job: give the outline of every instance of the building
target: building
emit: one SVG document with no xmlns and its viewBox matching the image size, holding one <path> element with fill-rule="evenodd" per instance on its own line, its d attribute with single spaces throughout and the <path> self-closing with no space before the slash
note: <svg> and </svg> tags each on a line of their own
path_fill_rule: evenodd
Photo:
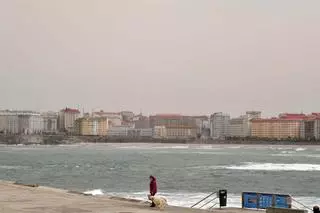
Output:
<svg viewBox="0 0 320 213">
<path fill-rule="evenodd" d="M 120 113 L 122 121 L 129 122 L 133 122 L 133 120 L 135 116 L 133 112 L 129 111 L 121 111 Z"/>
<path fill-rule="evenodd" d="M 133 138 L 152 138 L 153 136 L 153 129 L 151 128 L 146 128 L 142 129 L 128 129 L 128 137 Z"/>
<path fill-rule="evenodd" d="M 243 138 L 251 136 L 251 119 L 256 119 L 261 118 L 261 112 L 257 111 L 247 111 L 246 114 L 239 117 L 230 119 L 229 131 L 229 135 L 232 137 L 238 137 Z"/>
<path fill-rule="evenodd" d="M 106 136 L 108 132 L 108 120 L 107 118 L 97 117 L 82 117 L 84 118 L 80 118 L 75 121 L 75 133 L 79 135 L 88 136 Z"/>
<path fill-rule="evenodd" d="M 80 119 L 80 111 L 77 109 L 65 108 L 60 111 L 58 117 L 59 130 L 65 132 L 71 132 L 74 130 L 74 126 L 75 122 L 79 117 Z"/>
<path fill-rule="evenodd" d="M 108 122 L 109 127 L 121 126 L 122 124 L 122 117 L 121 113 L 115 112 L 104 112 L 102 109 L 101 111 L 93 112 L 92 111 L 92 116 L 95 117 L 102 117 L 107 118 L 109 123 Z"/>
<path fill-rule="evenodd" d="M 201 135 L 199 136 L 205 135 L 206 131 L 209 127 L 209 120 L 208 116 L 202 115 L 204 116 L 193 116 L 190 118 L 194 119 L 197 129 L 197 135 Z"/>
<path fill-rule="evenodd" d="M 229 136 L 230 117 L 230 115 L 222 113 L 223 112 L 217 112 L 219 113 L 214 113 L 214 114 L 210 116 L 210 134 L 211 138 L 216 139 L 223 139 Z"/>
<path fill-rule="evenodd" d="M 0 111 L 0 132 L 7 134 L 39 134 L 43 132 L 43 119 L 40 114 L 39 112 L 29 111 L 22 111 L 2 110 L 4 111 Z"/>
<path fill-rule="evenodd" d="M 144 116 L 140 115 L 142 116 L 136 116 L 133 122 L 134 124 L 134 128 L 139 129 L 146 129 L 150 128 L 150 121 L 148 117 Z"/>
<path fill-rule="evenodd" d="M 42 113 L 41 116 L 43 119 L 43 132 L 46 133 L 57 133 L 58 131 L 58 113 L 54 112 L 44 112 L 46 113 Z"/>
<path fill-rule="evenodd" d="M 293 138 L 297 139 L 301 138 L 301 134 L 303 127 L 304 129 L 303 124 L 307 116 L 303 114 L 289 114 L 285 113 L 287 114 L 280 114 L 278 118 L 263 119 L 259 118 L 253 119 L 251 120 L 252 126 L 252 137 L 260 138 L 264 138 L 279 139 L 277 140 L 284 139 Z"/>
<path fill-rule="evenodd" d="M 301 123 L 300 132 L 300 137 L 301 139 L 310 140 L 320 140 L 320 113 L 313 113 L 310 115 L 308 115 L 306 119 Z"/>
<path fill-rule="evenodd" d="M 195 119 L 190 116 L 186 116 L 175 114 L 158 114 L 149 117 L 150 121 L 150 126 L 151 128 L 155 128 L 157 126 L 165 127 L 166 131 L 167 138 L 195 138 L 197 135 L 197 126 L 195 120 Z"/>
<path fill-rule="evenodd" d="M 107 135 L 110 137 L 128 137 L 130 130 L 133 130 L 133 128 L 125 126 L 113 126 L 109 127 L 109 128 L 107 132 Z"/>
<path fill-rule="evenodd" d="M 160 139 L 166 139 L 167 137 L 167 131 L 165 126 L 155 126 L 153 129 L 153 138 Z"/>
</svg>

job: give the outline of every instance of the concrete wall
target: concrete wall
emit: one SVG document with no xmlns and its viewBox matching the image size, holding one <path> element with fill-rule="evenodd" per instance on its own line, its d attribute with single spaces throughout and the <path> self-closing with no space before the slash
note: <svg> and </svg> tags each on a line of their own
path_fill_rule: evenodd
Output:
<svg viewBox="0 0 320 213">
<path fill-rule="evenodd" d="M 266 211 L 266 213 L 308 213 L 308 211 L 306 210 L 296 209 L 292 209 L 276 208 L 268 208 Z"/>
</svg>

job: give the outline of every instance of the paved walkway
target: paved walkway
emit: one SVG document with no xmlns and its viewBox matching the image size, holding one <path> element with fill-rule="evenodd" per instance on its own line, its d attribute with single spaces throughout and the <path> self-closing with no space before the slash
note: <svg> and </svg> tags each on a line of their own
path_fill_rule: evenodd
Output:
<svg viewBox="0 0 320 213">
<path fill-rule="evenodd" d="M 28 187 L 14 184 L 8 182 L 0 181 L 0 213 L 147 213 L 161 211 L 154 209 L 150 209 L 148 204 L 144 202 L 132 201 L 102 197 L 85 196 L 80 194 L 70 193 L 66 191 L 62 190 L 44 187 Z M 174 207 L 169 207 L 161 212 L 178 213 L 202 213 L 207 212 L 202 210 Z M 217 210 L 219 209 L 213 210 L 214 212 L 225 213 L 251 213 L 254 211 L 247 210 L 227 208 L 229 209 Z"/>
</svg>

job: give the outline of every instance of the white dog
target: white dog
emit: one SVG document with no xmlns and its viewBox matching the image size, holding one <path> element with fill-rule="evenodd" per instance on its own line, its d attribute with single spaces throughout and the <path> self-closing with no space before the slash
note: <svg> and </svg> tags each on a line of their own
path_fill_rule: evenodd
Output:
<svg viewBox="0 0 320 213">
<path fill-rule="evenodd" d="M 158 208 L 162 210 L 167 206 L 167 202 L 166 198 L 162 197 L 159 197 L 148 195 L 148 199 L 153 202 L 156 206 Z"/>
</svg>

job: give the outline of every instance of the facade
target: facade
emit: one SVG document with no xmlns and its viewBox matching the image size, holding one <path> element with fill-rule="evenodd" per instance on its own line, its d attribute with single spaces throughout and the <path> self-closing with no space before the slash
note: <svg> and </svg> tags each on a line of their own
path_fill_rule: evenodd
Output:
<svg viewBox="0 0 320 213">
<path fill-rule="evenodd" d="M 122 121 L 128 122 L 132 122 L 134 118 L 134 116 L 135 116 L 133 112 L 129 111 L 121 111 L 120 113 Z"/>
<path fill-rule="evenodd" d="M 150 138 L 153 136 L 153 129 L 151 128 L 145 128 L 143 129 L 129 129 L 128 132 L 128 137 L 135 138 L 139 138 L 143 137 Z"/>
<path fill-rule="evenodd" d="M 243 138 L 251 136 L 251 120 L 261 118 L 261 112 L 257 111 L 250 111 L 246 112 L 246 115 L 243 115 L 237 118 L 230 119 L 229 132 L 230 136 L 233 137 L 238 137 Z"/>
<path fill-rule="evenodd" d="M 85 118 L 80 118 L 75 121 L 75 130 L 76 134 L 86 136 L 105 136 L 107 135 L 108 127 L 108 120 L 107 118 L 93 117 L 83 117 Z"/>
<path fill-rule="evenodd" d="M 209 128 L 209 118 L 207 116 L 203 115 L 204 116 L 193 116 L 190 118 L 194 119 L 197 129 L 196 134 L 201 136 L 204 135 L 205 130 L 208 128 Z"/>
<path fill-rule="evenodd" d="M 107 135 L 110 137 L 128 137 L 129 133 L 127 133 L 131 130 L 132 130 L 134 129 L 129 127 L 123 126 L 113 126 L 109 127 L 109 128 L 107 132 Z"/>
<path fill-rule="evenodd" d="M 167 137 L 167 131 L 165 126 L 155 126 L 153 129 L 153 138 L 162 139 L 168 138 Z"/>
<path fill-rule="evenodd" d="M 254 119 L 251 121 L 252 125 L 252 137 L 261 138 L 266 138 L 279 139 L 277 140 L 284 139 L 293 138 L 297 139 L 301 138 L 302 134 L 305 134 L 300 130 L 304 129 L 304 122 L 307 117 L 303 114 L 280 114 L 278 118 L 262 119 Z M 309 128 L 309 124 L 307 123 L 308 128 Z"/>
<path fill-rule="evenodd" d="M 312 140 L 312 139 L 316 140 L 320 140 L 320 113 L 313 113 L 310 115 L 308 115 L 306 119 L 301 123 L 300 132 L 300 137 L 301 139 Z"/>
<path fill-rule="evenodd" d="M 72 132 L 74 130 L 74 126 L 75 122 L 79 117 L 80 119 L 80 111 L 77 109 L 65 108 L 60 111 L 58 117 L 59 130 L 62 131 Z"/>
<path fill-rule="evenodd" d="M 41 116 L 43 119 L 43 132 L 48 133 L 57 133 L 58 131 L 58 113 L 54 112 L 44 112 L 46 113 L 42 113 Z"/>
<path fill-rule="evenodd" d="M 121 113 L 115 112 L 105 112 L 101 110 L 101 111 L 96 112 L 92 112 L 92 116 L 95 117 L 102 117 L 107 118 L 109 123 L 108 124 L 109 127 L 121 126 L 122 124 L 122 117 Z"/>
<path fill-rule="evenodd" d="M 153 128 L 157 126 L 165 127 L 166 131 L 167 138 L 195 138 L 197 135 L 197 127 L 196 122 L 194 118 L 190 116 L 186 116 L 174 114 L 157 114 L 159 115 L 150 116 L 150 127 Z"/>
<path fill-rule="evenodd" d="M 224 138 L 229 136 L 230 117 L 230 115 L 222 113 L 223 112 L 217 112 L 219 113 L 214 113 L 210 118 L 210 134 L 211 138 L 216 139 L 224 139 Z"/>
<path fill-rule="evenodd" d="M 0 111 L 0 132 L 2 132 L 6 134 L 39 134 L 43 132 L 43 119 L 40 114 L 40 113 L 32 111 L 19 111 L 3 110 L 5 111 Z"/>
<path fill-rule="evenodd" d="M 140 117 L 135 117 L 137 118 L 133 121 L 134 123 L 134 127 L 138 129 L 150 128 L 150 121 L 148 117 L 144 116 L 138 116 Z"/>
</svg>

